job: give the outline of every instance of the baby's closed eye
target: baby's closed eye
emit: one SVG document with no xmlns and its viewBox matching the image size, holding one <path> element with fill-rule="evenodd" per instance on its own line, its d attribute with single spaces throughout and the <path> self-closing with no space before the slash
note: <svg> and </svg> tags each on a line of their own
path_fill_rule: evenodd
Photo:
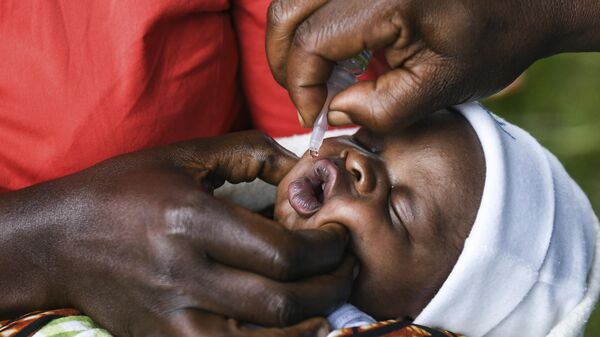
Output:
<svg viewBox="0 0 600 337">
<path fill-rule="evenodd" d="M 392 223 L 397 229 L 408 230 L 407 225 L 412 224 L 415 220 L 415 214 L 412 203 L 410 199 L 409 193 L 406 188 L 400 187 L 392 186 L 389 193 L 388 202 Z"/>
<path fill-rule="evenodd" d="M 361 128 L 351 137 L 353 142 L 364 150 L 372 153 L 379 154 L 383 149 L 383 141 L 377 137 L 371 134 L 367 129 Z"/>
</svg>

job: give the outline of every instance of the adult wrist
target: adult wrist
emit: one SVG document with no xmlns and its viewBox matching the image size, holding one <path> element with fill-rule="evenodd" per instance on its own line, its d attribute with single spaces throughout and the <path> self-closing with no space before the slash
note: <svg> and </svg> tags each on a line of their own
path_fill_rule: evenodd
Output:
<svg viewBox="0 0 600 337">
<path fill-rule="evenodd" d="M 0 196 L 0 266 L 1 270 L 0 277 L 1 290 L 0 313 L 0 318 L 6 318 L 25 313 L 29 311 L 56 307 L 65 305 L 58 295 L 52 290 L 54 269 L 54 264 L 51 255 L 52 247 L 58 243 L 58 232 L 56 228 L 58 217 L 65 218 L 56 207 L 57 194 L 52 191 L 50 184 L 44 184 Z"/>
</svg>

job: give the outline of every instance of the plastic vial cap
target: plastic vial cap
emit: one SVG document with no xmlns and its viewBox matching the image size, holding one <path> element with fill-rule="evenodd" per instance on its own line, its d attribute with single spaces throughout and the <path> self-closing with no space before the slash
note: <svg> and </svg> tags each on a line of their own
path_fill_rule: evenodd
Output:
<svg viewBox="0 0 600 337">
<path fill-rule="evenodd" d="M 337 66 L 342 68 L 346 71 L 357 77 L 363 74 L 367 67 L 369 63 L 370 59 L 372 55 L 372 52 L 368 50 L 363 50 L 360 54 L 348 59 L 337 62 Z"/>
</svg>

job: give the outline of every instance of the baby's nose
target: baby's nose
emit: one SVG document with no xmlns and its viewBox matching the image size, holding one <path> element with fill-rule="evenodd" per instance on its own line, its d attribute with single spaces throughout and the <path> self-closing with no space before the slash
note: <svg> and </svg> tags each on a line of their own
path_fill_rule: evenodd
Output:
<svg viewBox="0 0 600 337">
<path fill-rule="evenodd" d="M 354 180 L 355 189 L 362 194 L 369 194 L 376 188 L 376 177 L 369 158 L 358 150 L 353 148 L 348 148 L 343 150 L 341 155 L 345 160 L 345 169 L 350 173 Z"/>
</svg>

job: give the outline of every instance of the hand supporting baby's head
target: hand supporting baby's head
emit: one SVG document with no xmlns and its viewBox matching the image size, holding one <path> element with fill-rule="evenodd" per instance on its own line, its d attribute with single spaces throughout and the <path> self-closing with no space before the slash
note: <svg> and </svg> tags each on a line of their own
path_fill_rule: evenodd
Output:
<svg viewBox="0 0 600 337">
<path fill-rule="evenodd" d="M 278 221 L 291 228 L 314 228 L 330 223 L 340 223 L 351 232 L 351 249 L 360 262 L 360 273 L 356 281 L 351 301 L 365 311 L 379 318 L 416 316 L 434 296 L 453 268 L 475 219 L 483 190 L 486 163 L 477 136 L 467 121 L 458 113 L 441 111 L 406 129 L 380 137 L 362 129 L 350 137 L 339 137 L 326 140 L 317 161 L 305 155 L 279 185 L 275 214 Z"/>
</svg>

